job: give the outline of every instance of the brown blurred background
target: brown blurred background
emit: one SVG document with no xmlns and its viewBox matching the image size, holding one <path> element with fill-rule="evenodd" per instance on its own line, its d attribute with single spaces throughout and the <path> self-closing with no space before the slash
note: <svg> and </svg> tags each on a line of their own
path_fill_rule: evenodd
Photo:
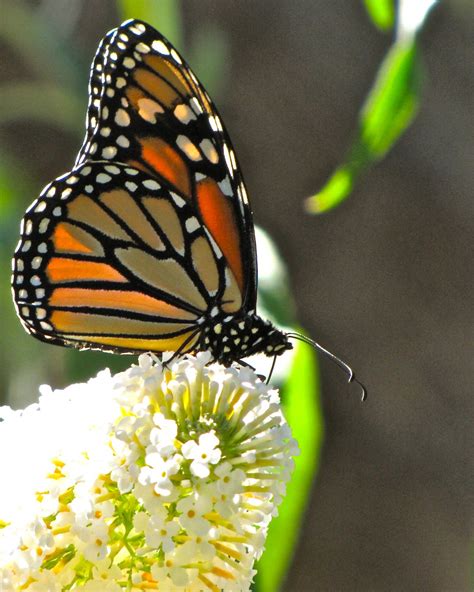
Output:
<svg viewBox="0 0 474 592">
<path fill-rule="evenodd" d="M 310 509 L 285 591 L 335 592 L 399 591 L 465 592 L 471 588 L 474 493 L 473 397 L 472 392 L 474 205 L 472 194 L 474 155 L 474 5 L 471 0 L 445 1 L 432 13 L 421 39 L 426 74 L 421 110 L 415 122 L 387 158 L 363 178 L 348 202 L 327 215 L 315 218 L 303 213 L 303 199 L 318 190 L 347 151 L 359 109 L 391 40 L 371 25 L 361 1 L 333 0 L 199 0 L 183 1 L 184 54 L 202 75 L 185 48 L 196 47 L 204 35 L 215 40 L 226 70 L 210 87 L 236 147 L 252 201 L 256 222 L 270 232 L 288 264 L 301 322 L 313 337 L 351 362 L 369 389 L 369 400 L 362 406 L 335 366 L 321 361 L 327 439 Z M 27 115 L 29 105 L 16 105 L 21 116 L 0 118 L 2 271 L 1 394 L 18 406 L 35 399 L 38 382 L 48 381 L 56 386 L 81 374 L 58 348 L 46 346 L 24 335 L 14 315 L 8 288 L 9 262 L 22 212 L 48 181 L 70 168 L 82 139 L 88 68 L 99 39 L 120 21 L 113 0 L 1 0 L 0 21 L 1 84 L 53 83 L 74 93 L 77 103 L 66 103 L 57 118 L 73 122 L 70 129 L 52 124 L 47 112 L 42 123 Z M 51 27 L 43 42 L 60 61 L 24 57 L 36 17 L 49 20 Z"/>
</svg>

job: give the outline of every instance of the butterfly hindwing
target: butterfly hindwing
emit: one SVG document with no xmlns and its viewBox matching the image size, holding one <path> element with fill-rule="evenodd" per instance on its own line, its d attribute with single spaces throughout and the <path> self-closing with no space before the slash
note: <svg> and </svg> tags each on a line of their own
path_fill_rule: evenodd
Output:
<svg viewBox="0 0 474 592">
<path fill-rule="evenodd" d="M 126 22 L 105 37 L 94 60 L 91 72 L 89 106 L 86 137 L 76 163 L 81 164 L 88 160 L 107 160 L 126 163 L 167 184 L 194 207 L 197 216 L 208 228 L 227 259 L 243 295 L 243 307 L 247 310 L 255 309 L 256 293 L 256 266 L 255 243 L 252 216 L 243 181 L 229 137 L 211 100 L 183 59 L 169 42 L 150 26 L 137 20 Z"/>
<path fill-rule="evenodd" d="M 199 323 L 215 302 L 223 302 L 230 315 L 241 309 L 242 294 L 222 252 L 207 229 L 198 221 L 192 206 L 178 194 L 136 169 L 122 164 L 103 162 L 87 162 L 47 186 L 23 218 L 21 238 L 14 259 L 13 288 L 17 311 L 26 329 L 41 339 L 54 343 L 128 351 L 150 350 L 154 351 L 177 350 L 185 344 L 191 349 L 199 337 Z"/>
</svg>

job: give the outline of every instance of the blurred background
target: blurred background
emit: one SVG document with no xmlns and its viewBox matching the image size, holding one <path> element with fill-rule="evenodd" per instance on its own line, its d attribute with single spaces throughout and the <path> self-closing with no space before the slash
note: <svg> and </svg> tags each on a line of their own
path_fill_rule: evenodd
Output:
<svg viewBox="0 0 474 592">
<path fill-rule="evenodd" d="M 471 589 L 474 493 L 473 408 L 472 388 L 474 209 L 472 194 L 474 155 L 474 5 L 471 0 L 446 0 L 435 7 L 419 39 L 425 73 L 418 117 L 385 159 L 361 178 L 347 202 L 320 217 L 304 213 L 303 200 L 320 189 L 347 152 L 361 106 L 393 37 L 372 24 L 362 1 L 332 0 L 238 0 L 163 2 L 163 10 L 179 11 L 179 25 L 170 18 L 165 32 L 180 49 L 215 100 L 228 129 L 243 168 L 257 223 L 270 233 L 287 264 L 299 320 L 310 335 L 351 363 L 369 390 L 369 400 L 361 405 L 355 388 L 348 388 L 339 369 L 323 359 L 320 364 L 325 435 L 320 466 L 285 591 L 402 591 L 463 592 Z M 45 382 L 57 387 L 88 377 L 107 364 L 115 370 L 130 364 L 130 358 L 62 350 L 27 337 L 15 315 L 9 290 L 10 260 L 18 238 L 19 221 L 25 209 L 47 182 L 70 169 L 83 138 L 88 70 L 100 38 L 124 19 L 121 4 L 111 0 L 1 0 L 0 39 L 0 401 L 19 408 L 36 399 L 38 385 Z"/>
</svg>

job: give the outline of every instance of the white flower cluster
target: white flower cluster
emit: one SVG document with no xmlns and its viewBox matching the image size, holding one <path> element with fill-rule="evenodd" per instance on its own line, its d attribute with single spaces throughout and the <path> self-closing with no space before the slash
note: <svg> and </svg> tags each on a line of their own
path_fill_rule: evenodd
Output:
<svg viewBox="0 0 474 592">
<path fill-rule="evenodd" d="M 253 564 L 262 552 L 268 525 L 282 497 L 298 450 L 281 411 L 277 392 L 261 382 L 250 369 L 209 364 L 209 354 L 179 358 L 166 367 L 146 354 L 139 357 L 139 365 L 113 377 L 107 370 L 85 384 L 74 384 L 60 392 L 42 386 L 40 401 L 21 412 L 0 407 L 0 591 L 55 592 L 80 589 L 91 592 L 117 592 L 135 590 L 230 592 L 249 590 L 254 573 Z"/>
</svg>

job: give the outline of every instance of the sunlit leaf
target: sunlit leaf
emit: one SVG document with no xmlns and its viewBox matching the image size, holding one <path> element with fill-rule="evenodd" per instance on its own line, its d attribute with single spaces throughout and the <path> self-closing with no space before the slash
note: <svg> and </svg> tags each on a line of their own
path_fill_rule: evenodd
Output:
<svg viewBox="0 0 474 592">
<path fill-rule="evenodd" d="M 378 71 L 374 84 L 359 115 L 358 128 L 352 146 L 344 163 L 338 166 L 321 190 L 306 200 L 305 207 L 311 213 L 323 213 L 335 207 L 349 196 L 360 174 L 372 164 L 384 157 L 415 118 L 419 106 L 421 70 L 416 37 L 432 7 L 436 4 L 438 0 L 399 0 L 396 31 L 396 40 L 388 52 Z M 377 0 L 365 0 L 366 5 L 374 21 L 390 23 L 389 1 Z"/>
<path fill-rule="evenodd" d="M 123 19 L 139 19 L 145 21 L 158 30 L 175 45 L 178 49 L 182 49 L 182 32 L 180 2 L 177 0 L 117 0 L 118 9 Z"/>
<path fill-rule="evenodd" d="M 309 198 L 306 203 L 307 210 L 312 213 L 321 213 L 333 208 L 348 197 L 360 173 L 373 163 L 381 159 L 394 144 L 413 120 L 417 112 L 419 101 L 421 71 L 417 49 L 414 41 L 396 43 L 389 51 L 380 68 L 375 82 L 360 113 L 357 133 L 346 162 L 337 168 L 324 187 L 315 195 Z"/>
<path fill-rule="evenodd" d="M 286 266 L 271 237 L 261 227 L 255 226 L 257 247 L 259 276 L 258 281 L 258 300 L 259 314 L 271 320 L 281 328 L 294 326 L 296 322 L 295 305 L 290 290 L 290 282 Z"/>
<path fill-rule="evenodd" d="M 270 525 L 265 552 L 256 567 L 257 571 L 256 590 L 260 592 L 277 592 L 282 586 L 291 562 L 308 502 L 311 488 L 318 466 L 323 436 L 323 420 L 319 400 L 319 373 L 314 350 L 306 344 L 298 343 L 289 376 L 281 391 L 286 418 L 299 445 L 301 453 L 296 459 L 296 467 L 288 486 L 286 495 L 279 509 L 279 515 Z"/>
<path fill-rule="evenodd" d="M 394 4 L 395 0 L 364 0 L 367 11 L 373 23 L 380 29 L 384 31 L 387 31 L 393 28 L 395 19 L 395 9 Z"/>
</svg>

